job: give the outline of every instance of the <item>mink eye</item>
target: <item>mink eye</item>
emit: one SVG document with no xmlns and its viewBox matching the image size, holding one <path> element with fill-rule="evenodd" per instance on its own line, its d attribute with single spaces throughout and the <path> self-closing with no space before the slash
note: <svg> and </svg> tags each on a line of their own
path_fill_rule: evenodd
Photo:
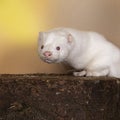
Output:
<svg viewBox="0 0 120 120">
<path fill-rule="evenodd" d="M 59 52 L 60 48 L 59 45 L 58 47 L 57 45 L 56 50 L 58 50 Z"/>
<path fill-rule="evenodd" d="M 44 47 L 44 45 L 42 45 L 41 48 L 42 50 Z"/>
</svg>

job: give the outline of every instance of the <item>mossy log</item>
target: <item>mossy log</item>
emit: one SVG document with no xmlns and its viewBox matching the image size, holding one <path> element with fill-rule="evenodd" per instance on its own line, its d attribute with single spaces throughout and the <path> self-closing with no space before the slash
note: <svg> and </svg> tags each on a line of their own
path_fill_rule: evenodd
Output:
<svg viewBox="0 0 120 120">
<path fill-rule="evenodd" d="M 76 77 L 69 75 L 47 74 L 29 74 L 15 75 L 3 74 L 1 75 L 0 76 L 0 120 L 120 120 L 120 79 L 107 77 Z"/>
</svg>

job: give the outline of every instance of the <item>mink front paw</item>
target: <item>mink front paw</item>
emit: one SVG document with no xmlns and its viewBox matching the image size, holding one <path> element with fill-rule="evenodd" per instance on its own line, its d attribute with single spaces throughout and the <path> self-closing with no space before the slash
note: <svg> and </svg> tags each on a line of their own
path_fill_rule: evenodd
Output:
<svg viewBox="0 0 120 120">
<path fill-rule="evenodd" d="M 73 75 L 76 76 L 86 76 L 86 72 L 87 73 L 84 69 L 83 71 L 77 72 L 73 72 Z"/>
</svg>

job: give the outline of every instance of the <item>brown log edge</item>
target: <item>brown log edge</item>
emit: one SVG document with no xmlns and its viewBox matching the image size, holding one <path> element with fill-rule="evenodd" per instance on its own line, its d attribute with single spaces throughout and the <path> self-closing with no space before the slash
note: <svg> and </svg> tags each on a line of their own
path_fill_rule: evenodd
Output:
<svg viewBox="0 0 120 120">
<path fill-rule="evenodd" d="M 50 74 L 22 74 L 18 75 L 12 74 L 4 74 L 0 75 L 0 120 L 120 120 L 120 79 L 109 77 L 75 77 L 70 75 Z"/>
</svg>

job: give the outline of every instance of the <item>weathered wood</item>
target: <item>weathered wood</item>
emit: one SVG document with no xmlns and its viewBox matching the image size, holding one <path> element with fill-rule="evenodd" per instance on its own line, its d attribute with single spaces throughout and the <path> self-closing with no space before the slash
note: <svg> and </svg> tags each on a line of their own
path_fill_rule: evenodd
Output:
<svg viewBox="0 0 120 120">
<path fill-rule="evenodd" d="M 0 75 L 0 120 L 120 120 L 120 79 L 107 77 L 75 77 L 67 75 L 45 74 L 26 74 L 24 75 Z"/>
</svg>

